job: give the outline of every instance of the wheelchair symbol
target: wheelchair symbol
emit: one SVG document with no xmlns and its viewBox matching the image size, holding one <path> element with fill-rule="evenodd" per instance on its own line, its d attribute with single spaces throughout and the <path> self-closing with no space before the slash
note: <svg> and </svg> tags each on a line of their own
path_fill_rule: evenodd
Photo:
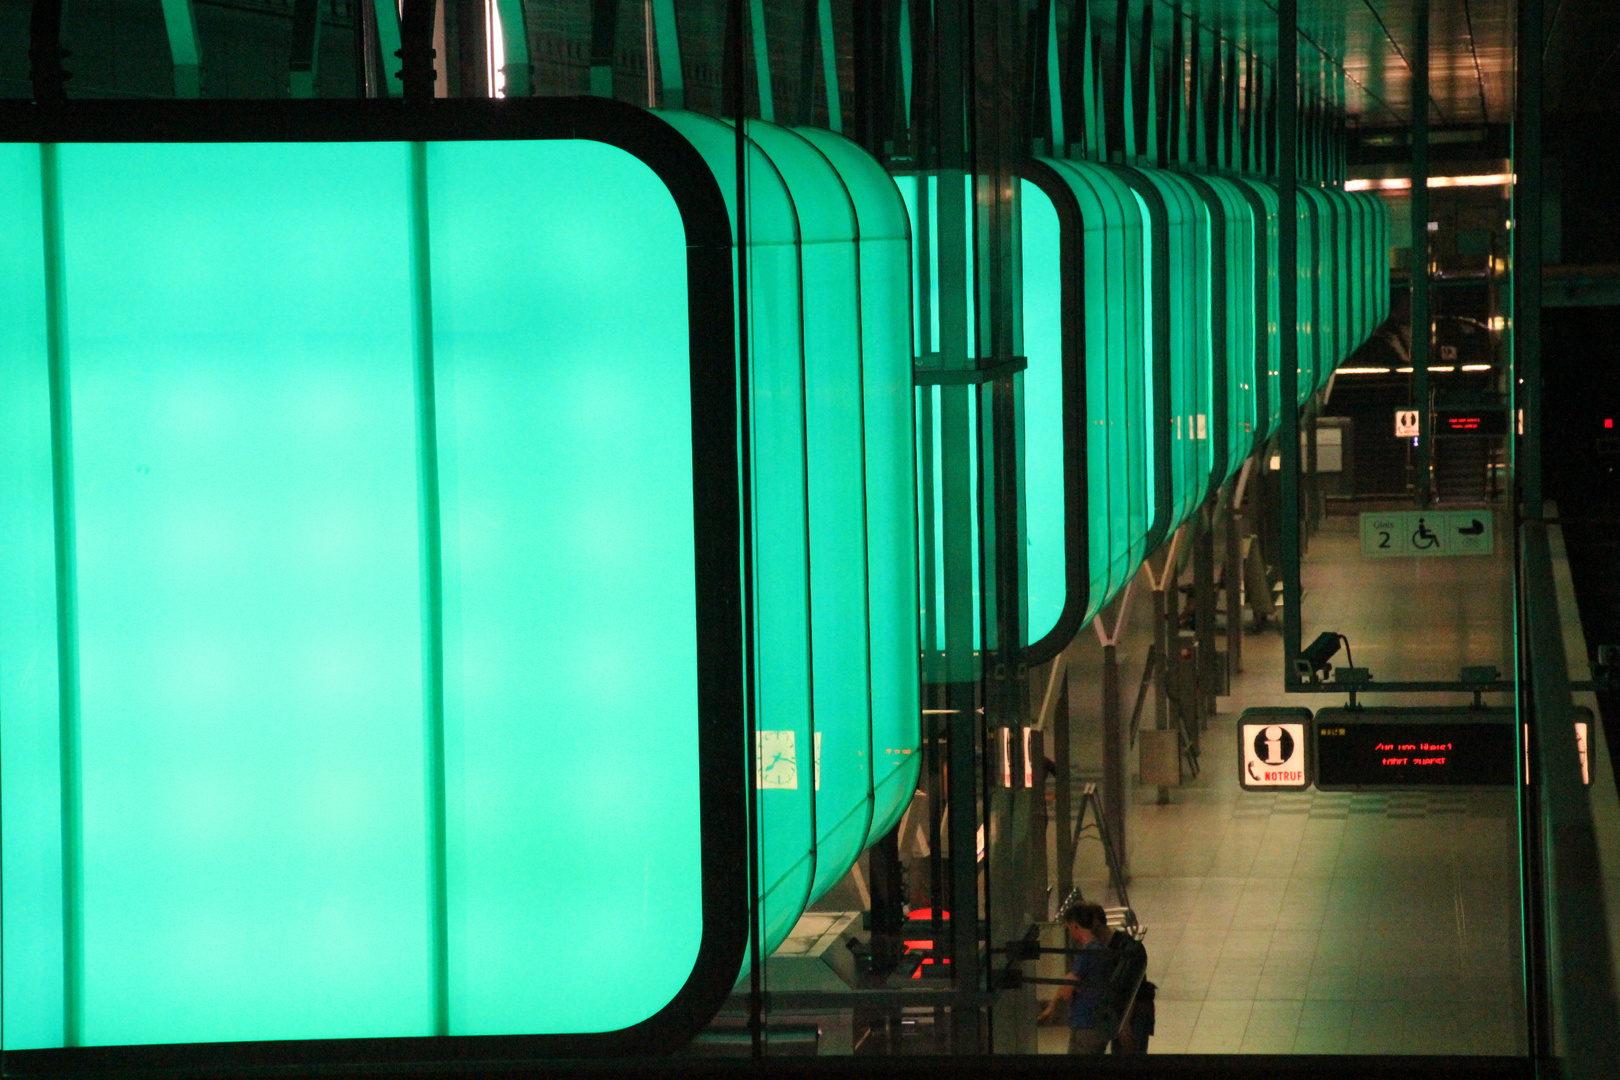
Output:
<svg viewBox="0 0 1620 1080">
<path fill-rule="evenodd" d="M 1417 530 L 1412 536 L 1412 546 L 1416 549 L 1423 550 L 1435 548 L 1439 543 L 1439 536 L 1428 530 L 1424 519 L 1419 517 Z"/>
</svg>

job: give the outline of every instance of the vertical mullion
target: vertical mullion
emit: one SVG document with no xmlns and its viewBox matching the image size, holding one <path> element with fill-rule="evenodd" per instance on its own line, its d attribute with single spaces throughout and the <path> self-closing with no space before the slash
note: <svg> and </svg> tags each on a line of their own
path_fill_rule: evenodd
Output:
<svg viewBox="0 0 1620 1080">
<path fill-rule="evenodd" d="M 49 143 L 40 146 L 48 378 L 51 424 L 56 632 L 58 686 L 61 860 L 63 919 L 63 1046 L 80 1046 L 83 1032 L 83 850 L 76 558 L 70 384 L 66 335 L 65 286 L 58 147 Z"/>
<path fill-rule="evenodd" d="M 1278 143 L 1279 247 L 1278 251 L 1280 362 L 1281 552 L 1284 583 L 1284 676 L 1286 689 L 1299 685 L 1299 679 L 1290 662 L 1299 652 L 1301 639 L 1300 596 L 1300 458 L 1298 376 L 1298 299 L 1298 169 L 1297 0 L 1279 0 L 1277 18 L 1277 129 Z"/>
<path fill-rule="evenodd" d="M 433 1034 L 449 1035 L 447 842 L 444 692 L 443 588 L 430 257 L 430 237 L 428 217 L 426 143 L 410 143 L 411 238 L 419 500 L 419 525 L 424 653 L 423 690 L 430 921 L 430 955 L 433 996 Z"/>
</svg>

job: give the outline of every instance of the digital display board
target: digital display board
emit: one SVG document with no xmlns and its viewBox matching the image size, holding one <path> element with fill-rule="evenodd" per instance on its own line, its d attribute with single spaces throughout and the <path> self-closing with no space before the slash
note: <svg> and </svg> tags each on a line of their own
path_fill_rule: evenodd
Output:
<svg viewBox="0 0 1620 1080">
<path fill-rule="evenodd" d="M 1436 436 L 1501 436 L 1507 433 L 1506 412 L 1498 408 L 1475 408 L 1471 409 L 1440 409 L 1435 412 L 1433 431 Z"/>
<path fill-rule="evenodd" d="M 1517 729 L 1512 709 L 1428 708 L 1333 708 L 1318 711 L 1312 726 L 1315 745 L 1315 782 L 1319 790 L 1351 790 L 1371 788 L 1414 788 L 1511 785 L 1515 782 Z"/>
</svg>

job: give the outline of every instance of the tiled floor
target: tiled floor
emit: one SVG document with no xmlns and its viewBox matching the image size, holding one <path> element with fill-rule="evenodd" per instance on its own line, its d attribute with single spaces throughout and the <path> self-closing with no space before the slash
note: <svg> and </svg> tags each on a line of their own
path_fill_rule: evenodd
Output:
<svg viewBox="0 0 1620 1080">
<path fill-rule="evenodd" d="M 1523 1051 L 1517 817 L 1512 791 L 1256 794 L 1238 788 L 1234 723 L 1244 706 L 1280 703 L 1281 638 L 1265 631 L 1245 638 L 1245 670 L 1202 738 L 1202 772 L 1160 807 L 1151 788 L 1138 790 L 1128 825 L 1131 871 L 1130 898 L 1146 931 L 1150 978 L 1159 985 L 1154 1052 L 1437 1053 L 1511 1054 Z M 1453 678 L 1462 664 L 1501 663 L 1509 631 L 1501 625 L 1508 574 L 1506 558 L 1409 559 L 1370 565 L 1358 555 L 1353 519 L 1331 519 L 1312 543 L 1306 574 L 1306 631 L 1333 628 L 1351 636 L 1358 662 L 1384 678 Z M 1083 844 L 1080 868 L 1088 897 L 1104 893 L 1098 845 Z M 1339 697 L 1287 701 L 1316 708 L 1343 703 Z"/>
</svg>

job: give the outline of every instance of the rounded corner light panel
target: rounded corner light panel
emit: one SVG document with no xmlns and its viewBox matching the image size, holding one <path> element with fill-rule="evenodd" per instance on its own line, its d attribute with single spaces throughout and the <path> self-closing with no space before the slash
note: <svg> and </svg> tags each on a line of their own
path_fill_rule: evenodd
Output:
<svg viewBox="0 0 1620 1080">
<path fill-rule="evenodd" d="M 730 992 L 747 939 L 743 602 L 730 221 L 719 188 L 687 142 L 643 111 L 592 100 L 520 103 L 452 125 L 354 112 L 354 141 L 299 141 L 297 117 L 257 102 L 232 117 L 233 143 L 188 136 L 183 122 L 110 136 L 42 128 L 0 146 L 0 845 L 6 1067 L 443 1060 L 652 1053 L 683 1044 Z"/>
<path fill-rule="evenodd" d="M 746 122 L 747 319 L 751 414 L 753 574 L 757 684 L 756 772 L 761 944 L 767 954 L 787 938 L 805 909 L 845 875 L 865 848 L 893 827 L 914 791 L 920 741 L 917 663 L 915 499 L 912 476 L 909 232 L 899 191 L 880 165 L 854 143 L 834 133 Z M 684 110 L 655 113 L 698 150 L 735 215 L 737 133 L 731 122 Z"/>
<path fill-rule="evenodd" d="M 1123 589 L 1146 553 L 1235 475 L 1246 459 L 1276 433 L 1281 423 L 1277 191 L 1263 181 L 1040 157 L 1023 165 L 1020 194 L 1025 369 L 1019 377 L 1027 639 L 1031 663 L 1049 659 Z M 1379 257 L 1387 225 L 1381 201 L 1361 195 L 1303 187 L 1299 196 L 1300 403 L 1308 399 L 1388 315 L 1388 287 Z"/>
</svg>

